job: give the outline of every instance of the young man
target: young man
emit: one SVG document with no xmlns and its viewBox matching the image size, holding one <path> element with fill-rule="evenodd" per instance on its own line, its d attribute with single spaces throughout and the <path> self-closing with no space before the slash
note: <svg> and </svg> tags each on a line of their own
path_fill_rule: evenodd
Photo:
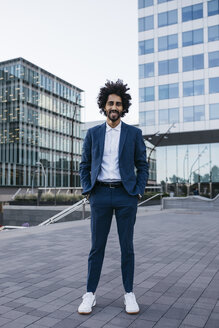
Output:
<svg viewBox="0 0 219 328">
<path fill-rule="evenodd" d="M 133 292 L 134 260 L 133 235 L 137 209 L 137 202 L 143 194 L 148 177 L 148 165 L 146 161 L 146 148 L 142 136 L 141 130 L 135 127 L 123 123 L 121 119 L 129 110 L 131 96 L 127 93 L 128 89 L 121 79 L 116 82 L 108 81 L 100 90 L 98 97 L 98 105 L 102 114 L 103 112 L 106 117 L 106 123 L 94 127 L 88 130 L 83 147 L 82 160 L 80 164 L 80 174 L 83 190 L 83 194 L 90 200 L 91 212 L 91 233 L 92 245 L 88 260 L 87 293 L 83 295 L 83 300 L 78 309 L 79 314 L 88 314 L 92 312 L 92 308 L 96 303 L 95 293 L 100 277 L 107 239 L 111 224 L 113 213 L 115 211 L 118 232 L 121 251 L 121 265 L 123 285 L 125 290 L 124 301 L 126 308 L 126 312 L 130 314 L 135 314 L 139 312 L 139 307 Z M 135 175 L 135 166 L 137 170 Z"/>
</svg>

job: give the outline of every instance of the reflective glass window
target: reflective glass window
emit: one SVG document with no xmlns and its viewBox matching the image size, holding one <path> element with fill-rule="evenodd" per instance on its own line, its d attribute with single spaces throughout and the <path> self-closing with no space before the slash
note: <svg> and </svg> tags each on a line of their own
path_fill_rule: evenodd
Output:
<svg viewBox="0 0 219 328">
<path fill-rule="evenodd" d="M 153 101 L 154 99 L 154 87 L 146 87 L 145 90 L 145 99 L 146 103 L 148 101 Z"/>
<path fill-rule="evenodd" d="M 183 8 L 182 9 L 182 20 L 183 22 L 193 20 L 198 19 L 203 17 L 203 4 L 201 3 L 199 4 L 194 5 L 190 6 L 187 6 Z"/>
<path fill-rule="evenodd" d="M 145 88 L 140 88 L 139 91 L 139 100 L 140 102 L 144 102 L 153 101 L 154 99 L 154 87 L 147 87 Z"/>
<path fill-rule="evenodd" d="M 176 34 L 172 34 L 174 35 L 170 35 L 161 37 L 158 38 L 158 50 L 161 51 L 177 48 L 178 46 L 178 35 Z"/>
<path fill-rule="evenodd" d="M 199 95 L 203 95 L 204 93 L 204 79 L 200 79 L 202 80 L 197 80 L 193 81 L 194 83 L 194 96 Z"/>
<path fill-rule="evenodd" d="M 169 108 L 169 121 L 170 125 L 172 123 L 178 123 L 179 121 L 179 108 Z"/>
<path fill-rule="evenodd" d="M 149 77 L 153 77 L 154 75 L 154 64 L 153 62 L 151 63 L 143 64 L 139 65 L 139 77 L 140 79 Z"/>
<path fill-rule="evenodd" d="M 208 53 L 209 65 L 209 67 L 214 67 L 219 66 L 219 51 L 214 51 L 216 52 L 212 52 Z"/>
<path fill-rule="evenodd" d="M 166 99 L 178 98 L 178 83 L 174 83 L 172 84 L 160 85 L 159 88 L 159 100 Z"/>
<path fill-rule="evenodd" d="M 187 82 L 183 82 L 183 95 L 184 97 L 193 96 L 193 81 L 185 81 Z"/>
<path fill-rule="evenodd" d="M 194 121 L 201 121 L 205 119 L 205 109 L 204 105 L 197 105 L 199 106 L 194 106 Z"/>
<path fill-rule="evenodd" d="M 204 68 L 204 54 L 198 54 L 200 55 L 196 55 L 183 57 L 183 70 L 184 72 L 187 71 L 202 69 Z"/>
<path fill-rule="evenodd" d="M 210 111 L 209 112 L 210 118 L 211 120 L 215 119 L 219 119 L 219 103 L 214 103 L 216 104 L 210 104 L 209 107 Z"/>
<path fill-rule="evenodd" d="M 216 15 L 219 14 L 219 1 L 217 0 L 211 0 L 213 1 L 208 1 L 208 16 Z"/>
<path fill-rule="evenodd" d="M 154 27 L 154 16 L 152 15 L 150 16 L 139 18 L 138 22 L 139 26 L 139 32 L 140 32 L 153 29 Z"/>
<path fill-rule="evenodd" d="M 145 114 L 145 125 L 147 126 L 154 125 L 155 123 L 155 112 L 153 111 L 146 111 Z"/>
<path fill-rule="evenodd" d="M 192 106 L 184 107 L 183 110 L 183 114 L 184 122 L 201 121 L 205 119 L 205 109 L 204 105 L 200 105 L 196 106 Z"/>
<path fill-rule="evenodd" d="M 193 106 L 188 106 L 190 107 L 184 107 L 183 110 L 183 118 L 184 122 L 192 122 L 193 120 Z"/>
<path fill-rule="evenodd" d="M 219 77 L 215 77 L 217 78 L 210 78 L 209 81 L 209 93 L 219 93 Z"/>
<path fill-rule="evenodd" d="M 160 61 L 158 63 L 158 74 L 161 75 L 177 73 L 178 71 L 178 60 L 177 58 L 175 59 Z"/>
<path fill-rule="evenodd" d="M 165 26 L 175 24 L 178 22 L 177 11 L 178 10 L 171 10 L 171 11 L 160 13 L 158 15 L 158 27 L 162 27 Z"/>
<path fill-rule="evenodd" d="M 138 0 L 138 7 L 139 9 L 151 6 L 153 5 L 153 0 Z"/>
<path fill-rule="evenodd" d="M 169 99 L 176 98 L 180 97 L 179 96 L 178 83 L 172 83 L 174 84 L 169 84 Z"/>
<path fill-rule="evenodd" d="M 209 41 L 214 41 L 219 40 L 219 25 L 214 25 L 216 26 L 212 26 L 208 27 L 208 41 L 211 42 Z"/>
<path fill-rule="evenodd" d="M 167 124 L 169 123 L 168 116 L 168 109 L 161 109 L 163 110 L 159 110 L 159 124 Z"/>
<path fill-rule="evenodd" d="M 144 126 L 145 124 L 145 112 L 139 112 L 139 124 L 140 126 Z"/>
<path fill-rule="evenodd" d="M 148 40 L 140 41 L 139 44 L 139 55 L 142 55 L 152 53 L 154 52 L 154 39 L 150 39 Z"/>
<path fill-rule="evenodd" d="M 188 46 L 203 43 L 203 29 L 199 29 L 191 31 L 183 32 L 182 37 L 183 42 L 183 46 Z"/>
<path fill-rule="evenodd" d="M 158 0 L 158 4 L 166 2 L 172 1 L 174 0 Z"/>
<path fill-rule="evenodd" d="M 204 80 L 202 79 L 203 80 L 199 80 L 183 82 L 183 95 L 184 97 L 191 96 L 200 95 L 204 94 Z"/>
<path fill-rule="evenodd" d="M 177 108 L 170 108 L 168 109 L 163 109 L 159 110 L 159 124 L 168 124 L 175 123 L 179 122 L 179 109 Z"/>
</svg>

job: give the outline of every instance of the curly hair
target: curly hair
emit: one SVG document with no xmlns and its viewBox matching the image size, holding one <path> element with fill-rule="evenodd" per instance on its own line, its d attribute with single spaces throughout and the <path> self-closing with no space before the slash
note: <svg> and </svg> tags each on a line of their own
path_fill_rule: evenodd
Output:
<svg viewBox="0 0 219 328">
<path fill-rule="evenodd" d="M 108 80 L 105 84 L 105 86 L 101 88 L 97 98 L 97 103 L 100 109 L 100 113 L 104 113 L 105 116 L 107 116 L 105 109 L 104 110 L 109 95 L 112 94 L 116 94 L 116 95 L 121 97 L 122 101 L 123 109 L 121 116 L 122 117 L 126 116 L 124 115 L 129 112 L 129 108 L 131 104 L 130 99 L 131 101 L 131 96 L 126 92 L 131 89 L 127 87 L 127 84 L 123 84 L 123 80 L 119 79 L 115 82 Z"/>
</svg>

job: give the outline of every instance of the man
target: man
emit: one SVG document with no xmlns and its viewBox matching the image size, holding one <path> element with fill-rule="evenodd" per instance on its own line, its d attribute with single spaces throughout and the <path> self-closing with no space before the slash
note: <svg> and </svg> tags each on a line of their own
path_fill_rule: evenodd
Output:
<svg viewBox="0 0 219 328">
<path fill-rule="evenodd" d="M 96 303 L 96 298 L 95 293 L 100 277 L 103 262 L 106 243 L 111 224 L 113 213 L 115 211 L 118 232 L 121 251 L 121 265 L 123 285 L 125 290 L 124 301 L 126 308 L 126 312 L 130 314 L 135 314 L 139 312 L 139 307 L 133 292 L 134 260 L 133 235 L 137 209 L 137 201 L 143 195 L 148 176 L 148 165 L 146 161 L 146 148 L 142 136 L 141 130 L 137 128 L 121 122 L 121 118 L 129 111 L 131 96 L 127 93 L 128 89 L 121 79 L 116 82 L 108 81 L 100 90 L 98 97 L 98 104 L 101 113 L 104 113 L 107 118 L 106 123 L 94 127 L 88 130 L 83 147 L 82 160 L 80 164 L 80 171 L 81 181 L 83 188 L 83 194 L 89 198 L 91 209 L 91 225 L 92 245 L 88 260 L 87 293 L 82 296 L 83 300 L 78 309 L 79 314 L 88 314 L 92 312 L 92 308 Z M 135 166 L 137 170 L 135 175 Z"/>
</svg>

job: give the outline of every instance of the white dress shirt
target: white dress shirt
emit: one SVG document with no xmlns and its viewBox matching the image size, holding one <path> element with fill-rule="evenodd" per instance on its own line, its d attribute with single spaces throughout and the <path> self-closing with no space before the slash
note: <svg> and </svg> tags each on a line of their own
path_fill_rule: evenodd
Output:
<svg viewBox="0 0 219 328">
<path fill-rule="evenodd" d="M 101 169 L 99 174 L 97 178 L 97 180 L 106 182 L 121 181 L 121 178 L 119 168 L 119 145 L 121 130 L 121 120 L 120 122 L 115 128 L 111 128 L 106 122 L 106 130 L 104 148 L 103 156 L 102 160 Z"/>
</svg>

